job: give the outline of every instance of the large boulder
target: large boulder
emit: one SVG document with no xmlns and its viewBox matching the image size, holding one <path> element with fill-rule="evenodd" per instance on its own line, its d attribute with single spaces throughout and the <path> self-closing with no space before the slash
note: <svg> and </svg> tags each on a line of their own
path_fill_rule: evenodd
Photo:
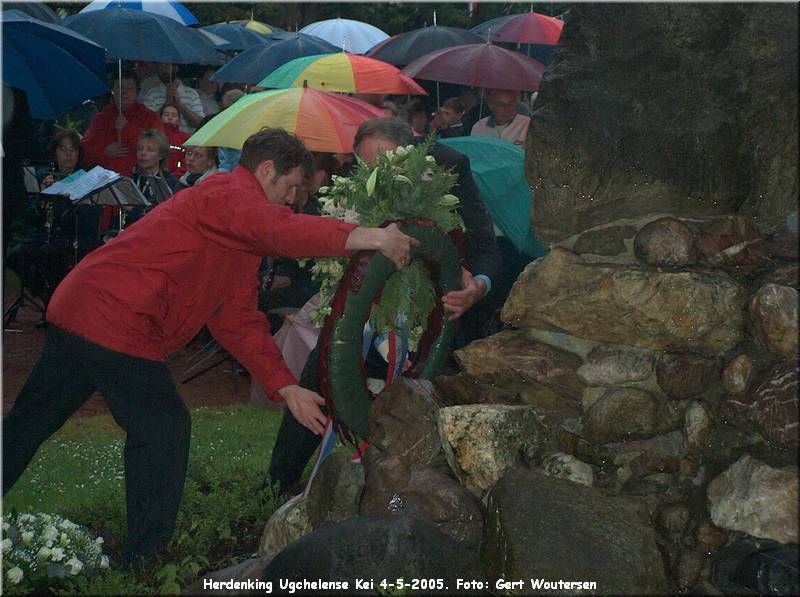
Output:
<svg viewBox="0 0 800 597">
<path fill-rule="evenodd" d="M 457 579 L 467 580 L 482 577 L 477 551 L 468 549 L 460 543 L 446 536 L 430 524 L 418 519 L 406 517 L 357 517 L 338 523 L 327 524 L 290 545 L 273 559 L 262 574 L 263 581 L 272 581 L 275 594 L 286 594 L 290 592 L 297 594 L 321 593 L 320 586 L 310 587 L 308 583 L 336 583 L 327 594 L 356 594 L 356 580 L 374 580 L 374 585 L 358 594 L 386 594 L 399 589 L 395 584 L 390 590 L 380 586 L 380 579 L 404 579 L 408 590 L 413 579 L 442 579 L 450 594 L 455 593 Z M 293 587 L 279 588 L 281 583 L 295 583 Z"/>
<path fill-rule="evenodd" d="M 745 395 L 729 396 L 722 403 L 720 408 L 723 418 L 731 418 L 736 425 L 757 431 L 767 440 L 779 447 L 797 449 L 798 445 L 798 425 L 800 421 L 800 409 L 798 395 L 798 384 L 800 376 L 800 361 L 793 360 L 776 364 L 769 372 L 764 380 Z"/>
<path fill-rule="evenodd" d="M 541 424 L 536 408 L 527 406 L 479 405 L 469 405 L 444 408 L 438 411 L 440 436 L 451 468 L 466 487 L 478 491 L 490 489 L 503 475 L 505 471 L 515 465 L 534 461 L 541 456 L 549 439 L 548 429 Z"/>
<path fill-rule="evenodd" d="M 733 348 L 744 338 L 743 311 L 747 296 L 744 288 L 722 271 L 694 271 L 678 272 L 654 271 L 637 267 L 586 263 L 582 258 L 564 249 L 556 248 L 545 257 L 530 264 L 517 280 L 502 311 L 502 320 L 518 327 L 532 327 L 563 332 L 590 340 L 662 350 L 681 351 L 691 350 L 707 354 L 717 354 Z"/>
<path fill-rule="evenodd" d="M 798 543 L 798 472 L 796 466 L 776 469 L 745 454 L 735 463 L 710 483 L 707 489 L 711 518 L 715 525 L 727 529 L 744 532 L 755 537 L 771 539 L 783 543 Z"/>
<path fill-rule="evenodd" d="M 426 380 L 416 380 L 400 376 L 391 386 L 380 393 L 370 408 L 369 416 L 370 442 L 371 446 L 379 451 L 395 455 L 411 463 L 418 463 L 426 465 L 444 458 L 438 431 L 436 415 L 438 407 L 432 383 Z"/>
<path fill-rule="evenodd" d="M 583 430 L 585 438 L 598 443 L 608 443 L 622 440 L 648 438 L 670 431 L 678 427 L 679 421 L 677 415 L 666 401 L 654 394 L 637 388 L 620 388 L 609 390 L 605 395 L 595 402 L 587 412 Z"/>
<path fill-rule="evenodd" d="M 484 517 L 483 507 L 479 499 L 453 479 L 429 467 L 416 464 L 409 464 L 398 456 L 384 455 L 369 459 L 365 489 L 360 506 L 360 515 L 365 516 L 408 516 L 425 520 L 452 538 L 477 548 L 482 541 Z"/>
<path fill-rule="evenodd" d="M 798 8 L 796 4 L 694 4 L 678 3 L 610 4 L 590 3 L 571 6 L 555 56 L 540 86 L 526 148 L 526 170 L 533 189 L 532 223 L 539 239 L 551 245 L 584 230 L 625 217 L 659 213 L 688 217 L 736 213 L 762 217 L 784 216 L 797 209 L 798 151 Z"/>
<path fill-rule="evenodd" d="M 475 341 L 464 348 L 455 352 L 456 359 L 461 368 L 470 375 L 497 382 L 504 378 L 514 380 L 533 387 L 551 391 L 557 395 L 578 402 L 582 395 L 584 385 L 575 373 L 582 363 L 580 359 L 572 354 L 550 345 L 533 341 L 528 338 L 524 331 L 516 330 L 505 330 L 487 338 Z"/>
<path fill-rule="evenodd" d="M 791 287 L 772 284 L 766 284 L 757 291 L 750 304 L 750 314 L 756 336 L 765 347 L 783 356 L 790 356 L 798 354 L 798 290 Z"/>
<path fill-rule="evenodd" d="M 592 350 L 587 357 L 586 361 L 577 371 L 579 378 L 589 386 L 606 386 L 619 385 L 631 382 L 643 381 L 650 377 L 653 372 L 654 360 L 653 353 L 648 350 L 630 347 L 601 345 Z"/>
<path fill-rule="evenodd" d="M 489 578 L 518 579 L 575 579 L 596 581 L 596 594 L 666 594 L 668 587 L 654 529 L 649 523 L 646 509 L 629 499 L 613 497 L 600 490 L 518 467 L 510 470 L 489 494 L 487 530 L 488 536 L 483 552 Z M 575 592 L 561 589 L 563 594 L 571 594 Z"/>
</svg>

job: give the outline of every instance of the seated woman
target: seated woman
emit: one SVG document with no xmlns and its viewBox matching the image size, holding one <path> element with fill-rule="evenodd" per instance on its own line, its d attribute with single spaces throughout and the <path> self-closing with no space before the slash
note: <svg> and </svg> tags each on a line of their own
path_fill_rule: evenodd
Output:
<svg viewBox="0 0 800 597">
<path fill-rule="evenodd" d="M 178 184 L 176 180 L 166 169 L 166 164 L 169 153 L 169 143 L 163 133 L 156 129 L 149 129 L 140 134 L 137 145 L 136 163 L 133 173 L 132 178 L 144 195 L 152 204 L 164 199 L 153 185 L 152 177 L 161 178 L 166 183 L 170 196 Z"/>
<path fill-rule="evenodd" d="M 84 150 L 82 146 L 80 137 L 76 131 L 64 129 L 57 132 L 48 145 L 48 154 L 51 159 L 50 168 L 39 171 L 40 182 L 43 189 L 49 187 L 55 182 L 84 167 L 82 164 L 84 156 Z"/>
<path fill-rule="evenodd" d="M 213 175 L 217 172 L 217 147 L 190 146 L 186 148 L 186 165 L 187 171 L 177 182 L 176 191 L 190 187 Z"/>
<path fill-rule="evenodd" d="M 191 136 L 180 129 L 180 114 L 178 109 L 173 103 L 165 103 L 162 107 L 160 111 L 161 120 L 170 146 L 168 164 L 167 168 L 170 174 L 177 178 L 186 173 L 186 162 L 185 149 L 182 144 Z"/>
</svg>

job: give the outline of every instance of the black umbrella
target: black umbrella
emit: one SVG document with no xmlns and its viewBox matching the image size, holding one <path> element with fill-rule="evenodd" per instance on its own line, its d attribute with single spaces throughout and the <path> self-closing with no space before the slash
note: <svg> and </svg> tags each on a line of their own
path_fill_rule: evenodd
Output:
<svg viewBox="0 0 800 597">
<path fill-rule="evenodd" d="M 211 25 L 205 26 L 200 29 L 210 32 L 226 40 L 227 44 L 219 46 L 219 50 L 232 51 L 240 51 L 263 45 L 267 40 L 266 35 L 262 34 L 238 24 L 230 23 L 219 23 Z"/>
<path fill-rule="evenodd" d="M 66 18 L 59 24 L 81 34 L 107 49 L 107 61 L 132 60 L 182 64 L 221 64 L 225 60 L 208 39 L 198 31 L 185 26 L 167 17 L 147 12 L 115 6 L 111 8 L 78 14 Z"/>
<path fill-rule="evenodd" d="M 48 6 L 42 2 L 2 2 L 2 10 L 16 9 L 30 16 L 47 23 L 58 23 L 60 17 Z"/>
<path fill-rule="evenodd" d="M 288 34 L 283 32 L 274 36 L 270 35 L 267 43 L 250 49 L 237 56 L 212 75 L 211 80 L 216 81 L 256 84 L 280 66 L 296 58 L 322 54 L 340 52 L 338 48 L 316 36 L 299 33 L 292 33 Z"/>
<path fill-rule="evenodd" d="M 370 51 L 367 56 L 398 66 L 404 66 L 424 55 L 437 50 L 454 46 L 482 43 L 486 41 L 478 35 L 468 30 L 459 28 L 434 25 L 397 35 L 381 43 Z"/>
</svg>

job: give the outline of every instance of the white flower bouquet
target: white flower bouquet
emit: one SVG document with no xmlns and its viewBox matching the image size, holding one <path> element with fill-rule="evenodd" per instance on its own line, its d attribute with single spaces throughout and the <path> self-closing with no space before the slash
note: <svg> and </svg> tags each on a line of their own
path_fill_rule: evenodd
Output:
<svg viewBox="0 0 800 597">
<path fill-rule="evenodd" d="M 458 176 L 438 165 L 427 153 L 433 140 L 429 139 L 426 143 L 401 147 L 379 154 L 375 164 L 359 162 L 351 177 L 334 177 L 332 186 L 320 188 L 322 215 L 365 226 L 379 226 L 385 222 L 420 217 L 430 220 L 448 232 L 456 228 L 463 228 L 463 222 L 457 211 L 459 198 L 449 193 Z M 380 304 L 374 307 L 372 321 L 378 334 L 398 329 L 398 314 L 403 314 L 402 321 L 410 335 L 412 348 L 425 329 L 428 315 L 435 304 L 435 293 L 425 266 L 415 260 L 409 266 L 391 276 L 383 288 Z M 311 315 L 311 320 L 321 328 L 325 318 L 331 311 L 331 303 L 349 260 L 345 258 L 317 259 L 312 270 L 313 277 L 321 283 L 320 306 Z"/>
<path fill-rule="evenodd" d="M 84 528 L 62 517 L 45 513 L 21 513 L 12 515 L 2 522 L 2 567 L 5 587 L 16 592 L 27 592 L 41 586 L 64 585 L 74 584 L 77 578 L 90 575 L 96 571 L 109 565 L 108 557 L 102 553 L 103 537 L 95 538 Z"/>
</svg>

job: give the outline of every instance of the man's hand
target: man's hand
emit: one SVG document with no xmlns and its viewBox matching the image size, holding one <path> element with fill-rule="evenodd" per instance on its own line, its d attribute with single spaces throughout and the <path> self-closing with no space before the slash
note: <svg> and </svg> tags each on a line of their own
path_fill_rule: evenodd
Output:
<svg viewBox="0 0 800 597">
<path fill-rule="evenodd" d="M 106 146 L 105 151 L 106 157 L 111 158 L 116 158 L 118 157 L 127 156 L 129 152 L 129 149 L 127 145 L 121 142 L 116 142 Z"/>
<path fill-rule="evenodd" d="M 354 251 L 363 250 L 378 250 L 386 257 L 395 263 L 398 269 L 401 269 L 409 264 L 411 247 L 419 245 L 419 241 L 401 232 L 397 225 L 393 223 L 385 228 L 372 228 L 360 227 L 353 230 L 348 237 L 346 244 L 346 249 Z"/>
<path fill-rule="evenodd" d="M 284 399 L 291 413 L 297 421 L 317 435 L 323 434 L 327 418 L 320 409 L 320 406 L 325 404 L 325 400 L 315 392 L 296 385 L 282 387 L 278 392 Z"/>
<path fill-rule="evenodd" d="M 475 280 L 470 272 L 462 267 L 462 283 L 463 289 L 459 291 L 451 291 L 442 297 L 445 309 L 451 312 L 448 320 L 455 320 L 465 313 L 468 309 L 483 297 L 486 289 L 486 283 L 481 279 Z"/>
<path fill-rule="evenodd" d="M 180 85 L 180 81 L 177 79 L 175 79 L 167 86 L 166 91 L 167 102 L 174 103 L 178 106 L 181 104 L 180 99 L 178 92 L 178 86 Z"/>
<path fill-rule="evenodd" d="M 49 174 L 42 180 L 41 184 L 41 188 L 43 189 L 48 187 L 54 184 L 55 180 L 55 179 L 54 175 L 50 174 Z"/>
<path fill-rule="evenodd" d="M 122 113 L 118 113 L 117 117 L 115 121 L 115 127 L 119 132 L 123 129 L 127 122 L 126 118 Z"/>
</svg>

